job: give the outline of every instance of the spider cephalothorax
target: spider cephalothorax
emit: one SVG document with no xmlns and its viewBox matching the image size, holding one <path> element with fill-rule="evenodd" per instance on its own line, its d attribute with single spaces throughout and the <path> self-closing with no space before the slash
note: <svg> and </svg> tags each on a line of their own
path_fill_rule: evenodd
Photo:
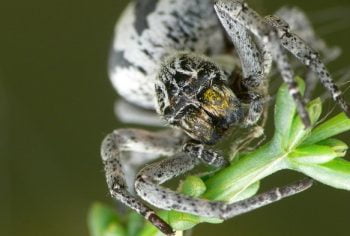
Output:
<svg viewBox="0 0 350 236">
<path fill-rule="evenodd" d="M 228 75 L 221 70 L 218 65 L 208 58 L 192 53 L 183 52 L 169 58 L 165 62 L 161 67 L 155 87 L 158 103 L 158 112 L 172 125 L 181 127 L 190 137 L 198 141 L 209 144 L 213 144 L 220 139 L 228 128 L 234 124 L 242 122 L 243 118 L 243 113 L 241 104 L 239 100 L 233 92 L 227 85 Z"/>
<path fill-rule="evenodd" d="M 101 151 L 108 187 L 112 196 L 145 217 L 165 234 L 172 235 L 173 229 L 157 215 L 152 209 L 142 202 L 139 198 L 161 209 L 171 209 L 205 217 L 227 219 L 297 193 L 310 187 L 310 180 L 286 187 L 282 192 L 275 190 L 234 203 L 213 202 L 183 195 L 161 186 L 165 182 L 192 169 L 201 162 L 219 168 L 227 165 L 228 161 L 217 152 L 211 149 L 209 145 L 216 143 L 232 126 L 249 127 L 257 124 L 266 109 L 267 91 L 273 61 L 295 102 L 299 115 L 307 128 L 311 124 L 304 100 L 296 84 L 293 68 L 289 60 L 288 53 L 293 55 L 319 77 L 321 82 L 344 111 L 350 114 L 350 109 L 331 77 L 320 57 L 332 51 L 313 31 L 304 13 L 296 8 L 284 8 L 277 12 L 277 16 L 262 17 L 241 0 L 134 0 L 129 5 L 118 22 L 116 29 L 116 34 L 110 56 L 110 76 L 114 86 L 124 99 L 140 107 L 157 110 L 156 118 L 162 117 L 172 127 L 162 132 L 153 132 L 137 129 L 117 129 L 103 140 Z M 126 168 L 134 165 L 135 157 L 139 158 L 138 165 L 145 159 L 151 160 L 161 156 L 171 157 L 144 167 L 134 178 L 132 168 Z M 126 184 L 131 180 L 135 183 L 134 187 L 138 196 L 134 196 Z M 146 113 L 140 113 L 132 118 L 144 123 Z M 128 161 L 121 157 L 124 151 L 131 151 Z M 120 111 L 124 117 L 131 117 L 130 110 Z M 232 42 L 228 45 L 226 38 Z M 314 49 L 319 50 L 320 55 Z"/>
</svg>

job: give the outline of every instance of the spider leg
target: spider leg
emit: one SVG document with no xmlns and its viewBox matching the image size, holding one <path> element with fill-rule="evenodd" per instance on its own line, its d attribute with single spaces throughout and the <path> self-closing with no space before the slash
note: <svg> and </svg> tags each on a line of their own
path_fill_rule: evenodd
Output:
<svg viewBox="0 0 350 236">
<path fill-rule="evenodd" d="M 314 30 L 310 21 L 307 16 L 302 10 L 297 7 L 290 7 L 284 6 L 274 14 L 285 21 L 288 28 L 289 24 L 289 29 L 301 38 L 316 51 L 319 51 L 324 59 L 325 63 L 328 63 L 338 58 L 341 53 L 341 49 L 338 47 L 328 47 L 324 40 L 317 35 Z M 307 100 L 310 100 L 313 92 L 317 85 L 317 78 L 313 72 L 310 69 L 305 75 L 307 85 L 306 90 L 304 96 Z"/>
<path fill-rule="evenodd" d="M 264 75 L 262 66 L 261 65 L 261 57 L 260 53 L 252 39 L 245 28 L 238 23 L 233 19 L 232 19 L 219 15 L 219 18 L 230 38 L 240 59 L 242 66 L 243 77 L 243 82 L 245 86 L 251 88 L 255 88 L 259 86 L 262 82 L 264 78 L 263 75 Z"/>
<path fill-rule="evenodd" d="M 304 100 L 298 88 L 298 86 L 294 78 L 295 77 L 294 72 L 290 63 L 289 63 L 287 55 L 285 55 L 284 51 L 275 37 L 273 33 L 271 33 L 271 39 L 269 45 L 278 69 L 279 70 L 284 81 L 288 86 L 289 92 L 293 99 L 296 104 L 296 108 L 306 128 L 310 127 L 311 123 L 309 115 L 306 109 L 306 105 Z"/>
<path fill-rule="evenodd" d="M 292 30 L 303 36 L 307 39 L 307 42 L 322 50 L 326 50 L 326 46 L 322 40 L 316 37 L 310 23 L 304 14 L 299 9 L 295 8 L 289 8 L 285 7 L 281 9 L 276 13 L 284 17 L 279 18 L 275 16 L 265 16 L 266 21 L 271 23 L 272 27 L 276 26 L 271 22 L 278 23 L 279 27 L 282 27 L 283 29 Z M 315 75 L 309 69 L 304 76 L 308 86 L 306 87 L 304 97 L 306 101 L 310 100 L 311 94 L 315 88 L 317 84 L 317 80 Z M 295 13 L 295 16 L 292 16 L 292 13 Z M 289 21 L 291 24 L 290 26 Z"/>
<path fill-rule="evenodd" d="M 219 17 L 234 19 L 236 21 L 248 30 L 252 32 L 256 37 L 262 41 L 262 45 L 265 45 L 267 51 L 271 52 L 272 57 L 276 63 L 278 68 L 285 83 L 288 85 L 289 91 L 295 102 L 299 114 L 305 126 L 308 127 L 311 125 L 310 119 L 302 96 L 298 89 L 296 81 L 294 79 L 294 73 L 286 55 L 285 55 L 279 42 L 277 35 L 270 25 L 268 25 L 263 18 L 254 11 L 248 7 L 247 3 L 240 1 L 222 0 L 218 0 L 214 7 Z"/>
<path fill-rule="evenodd" d="M 276 17 L 268 17 L 267 20 L 269 24 L 276 28 L 279 37 L 282 45 L 289 51 L 299 60 L 308 67 L 319 77 L 321 82 L 326 89 L 330 92 L 334 101 L 336 101 L 347 115 L 350 116 L 350 107 L 347 103 L 343 97 L 341 92 L 335 83 L 326 67 L 320 58 L 319 54 L 309 46 L 298 36 L 291 32 L 288 27 L 281 25 L 279 19 Z"/>
<path fill-rule="evenodd" d="M 271 190 L 255 196 L 235 203 L 227 204 L 223 202 L 206 200 L 183 195 L 183 194 L 175 192 L 159 185 L 177 176 L 186 172 L 195 167 L 199 163 L 198 159 L 187 156 L 180 153 L 180 154 L 170 159 L 166 159 L 143 168 L 139 173 L 135 183 L 135 188 L 140 197 L 151 204 L 156 206 L 159 208 L 169 210 L 175 210 L 201 216 L 226 219 L 248 212 L 279 200 L 286 197 L 296 194 L 309 188 L 312 184 L 312 180 L 306 179 L 293 184 Z"/>
<path fill-rule="evenodd" d="M 294 74 L 287 57 L 283 51 L 281 44 L 301 61 L 308 66 L 315 72 L 316 72 L 322 83 L 331 93 L 333 98 L 348 115 L 350 111 L 349 107 L 343 99 L 339 90 L 331 78 L 329 73 L 317 54 L 298 37 L 288 32 L 285 22 L 278 21 L 273 21 L 272 17 L 264 18 L 248 7 L 246 3 L 241 1 L 219 0 L 215 4 L 215 9 L 219 15 L 226 15 L 235 20 L 253 33 L 262 43 L 267 44 L 270 51 L 271 52 L 284 81 L 287 83 L 290 93 L 294 99 L 299 114 L 306 128 L 310 126 L 310 119 L 305 107 L 305 103 L 300 93 L 297 88 L 297 84 L 294 80 Z"/>
<path fill-rule="evenodd" d="M 262 55 L 244 26 L 243 26 L 233 19 L 228 17 L 224 14 L 217 14 L 220 20 L 231 40 L 240 59 L 243 75 L 243 79 L 236 84 L 234 90 L 235 94 L 245 103 L 249 104 L 249 108 L 246 120 L 244 122 L 246 126 L 254 125 L 260 118 L 264 110 L 264 103 L 262 94 L 267 95 L 267 84 L 265 81 L 266 76 L 269 72 L 271 67 L 271 56 L 268 50 L 264 46 L 262 47 L 263 51 Z"/>
<path fill-rule="evenodd" d="M 128 191 L 122 164 L 122 152 L 127 151 L 132 151 L 148 153 L 154 153 L 155 157 L 162 155 L 169 156 L 177 152 L 183 142 L 181 135 L 174 134 L 174 131 L 166 131 L 155 133 L 142 130 L 132 129 L 119 129 L 106 136 L 102 143 L 101 150 L 101 154 L 104 166 L 107 183 L 110 193 L 113 198 L 118 200 L 137 212 L 143 216 L 162 231 L 166 234 L 172 234 L 172 229 L 169 225 L 156 215 L 156 213 Z"/>
<path fill-rule="evenodd" d="M 278 17 L 282 19 L 289 25 L 290 31 L 294 32 L 297 35 L 301 38 L 309 45 L 315 50 L 320 52 L 324 58 L 324 61 L 328 63 L 329 62 L 334 60 L 340 56 L 342 50 L 338 47 L 328 47 L 324 40 L 317 35 L 314 30 L 310 21 L 306 15 L 302 10 L 297 7 L 288 7 L 286 6 L 279 9 L 275 14 Z"/>
</svg>

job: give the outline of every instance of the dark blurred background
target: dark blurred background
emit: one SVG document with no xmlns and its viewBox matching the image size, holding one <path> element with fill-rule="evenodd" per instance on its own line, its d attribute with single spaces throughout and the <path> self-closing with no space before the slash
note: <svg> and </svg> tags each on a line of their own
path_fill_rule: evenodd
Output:
<svg viewBox="0 0 350 236">
<path fill-rule="evenodd" d="M 114 101 L 117 96 L 108 79 L 106 71 L 107 57 L 115 22 L 128 1 L 116 0 L 93 1 L 89 0 L 46 0 L 16 1 L 1 1 L 0 8 L 0 138 L 0 235 L 27 236 L 68 236 L 87 235 L 86 217 L 89 206 L 96 200 L 108 203 L 112 202 L 108 196 L 99 154 L 100 142 L 106 134 L 115 128 L 122 127 L 117 121 L 112 110 Z M 350 221 L 350 193 L 318 184 L 309 191 L 294 197 L 218 225 L 202 224 L 195 228 L 194 235 L 300 235 L 350 235 L 348 225 Z M 343 56 L 329 66 L 333 73 L 349 66 L 350 52 L 350 0 L 292 0 L 266 1 L 252 0 L 249 4 L 263 14 L 270 14 L 283 5 L 297 5 L 304 9 L 316 23 L 316 28 L 330 45 L 339 45 L 343 50 Z M 271 186 L 288 182 L 294 174 L 282 172 L 263 182 L 264 186 Z M 349 136 L 343 136 L 343 140 L 349 142 Z"/>
</svg>

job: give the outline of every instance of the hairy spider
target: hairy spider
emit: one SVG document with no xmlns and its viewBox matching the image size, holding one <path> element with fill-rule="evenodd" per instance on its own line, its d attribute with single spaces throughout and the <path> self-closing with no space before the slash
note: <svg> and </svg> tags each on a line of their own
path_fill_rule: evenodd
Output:
<svg viewBox="0 0 350 236">
<path fill-rule="evenodd" d="M 292 68 L 287 57 L 286 50 L 316 73 L 323 85 L 346 113 L 350 115 L 350 110 L 318 54 L 309 45 L 324 53 L 326 48 L 322 40 L 315 36 L 305 15 L 297 8 L 283 8 L 274 16 L 261 17 L 244 2 L 236 0 L 137 0 L 130 3 L 117 24 L 115 38 L 110 57 L 110 76 L 113 84 L 121 96 L 129 102 L 144 108 L 157 110 L 158 114 L 171 126 L 179 129 L 170 129 L 160 132 L 152 132 L 135 129 L 117 129 L 103 140 L 101 152 L 108 186 L 112 197 L 122 202 L 142 215 L 167 235 L 173 235 L 173 229 L 150 208 L 128 190 L 122 153 L 129 151 L 143 153 L 150 159 L 165 156 L 173 156 L 145 167 L 137 175 L 135 182 L 135 190 L 143 200 L 161 209 L 170 209 L 202 216 L 227 219 L 305 190 L 311 185 L 311 181 L 303 181 L 267 192 L 235 203 L 216 202 L 185 196 L 159 185 L 192 169 L 201 162 L 220 168 L 228 164 L 224 157 L 207 147 L 218 142 L 233 127 L 250 127 L 258 122 L 262 115 L 266 103 L 268 78 L 274 61 L 295 102 L 299 114 L 306 127 L 310 126 L 310 121 L 303 98 L 297 88 Z"/>
</svg>

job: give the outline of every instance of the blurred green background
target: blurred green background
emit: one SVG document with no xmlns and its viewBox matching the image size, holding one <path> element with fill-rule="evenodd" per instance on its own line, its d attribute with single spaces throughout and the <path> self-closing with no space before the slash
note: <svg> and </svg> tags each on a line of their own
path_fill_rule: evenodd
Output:
<svg viewBox="0 0 350 236">
<path fill-rule="evenodd" d="M 0 8 L 0 166 L 0 235 L 25 236 L 68 236 L 87 235 L 86 217 L 89 206 L 96 200 L 113 203 L 108 196 L 99 154 L 100 142 L 108 132 L 123 125 L 118 123 L 113 113 L 113 103 L 117 96 L 108 80 L 106 69 L 108 50 L 110 46 L 114 25 L 118 16 L 128 1 L 116 0 L 102 0 L 98 1 L 84 0 L 46 0 L 18 1 L 1 1 Z M 218 225 L 203 224 L 195 228 L 194 235 L 288 235 L 350 235 L 350 193 L 334 189 L 318 184 L 309 191 L 294 197 Z M 249 4 L 263 14 L 270 14 L 282 5 L 297 5 L 304 9 L 317 24 L 317 28 L 330 45 L 339 45 L 343 50 L 343 56 L 329 66 L 333 72 L 349 66 L 350 52 L 350 0 L 294 0 L 266 1 L 252 0 Z M 266 187 L 288 182 L 294 174 L 283 172 L 270 178 L 262 184 Z M 335 18 L 337 23 L 321 23 L 325 19 Z M 343 136 L 344 141 L 350 143 L 349 136 Z M 345 96 L 350 99 L 349 92 Z M 333 103 L 328 103 L 329 109 Z"/>
</svg>

